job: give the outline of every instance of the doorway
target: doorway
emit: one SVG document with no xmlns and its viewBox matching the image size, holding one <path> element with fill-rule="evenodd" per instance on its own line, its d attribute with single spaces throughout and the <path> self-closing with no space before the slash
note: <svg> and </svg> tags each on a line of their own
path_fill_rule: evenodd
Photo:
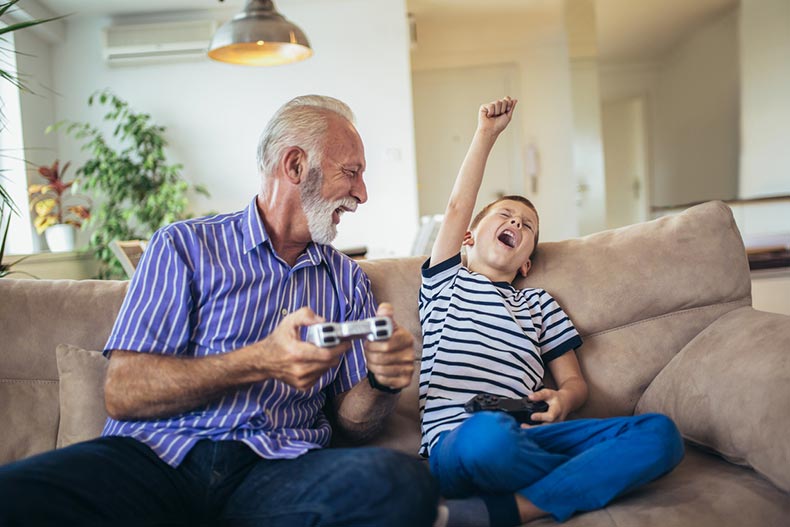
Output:
<svg viewBox="0 0 790 527">
<path fill-rule="evenodd" d="M 646 221 L 649 215 L 648 204 L 648 162 L 649 158 L 646 122 L 646 107 L 645 98 L 640 96 L 613 101 L 602 105 L 602 122 L 605 164 L 606 194 L 606 222 L 609 229 Z"/>
</svg>

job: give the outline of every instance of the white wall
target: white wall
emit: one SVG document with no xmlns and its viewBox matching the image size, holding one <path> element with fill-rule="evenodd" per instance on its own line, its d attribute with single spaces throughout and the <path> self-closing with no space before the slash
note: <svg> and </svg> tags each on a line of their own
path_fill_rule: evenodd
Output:
<svg viewBox="0 0 790 527">
<path fill-rule="evenodd" d="M 790 151 L 786 144 L 790 120 L 790 107 L 787 94 L 790 90 L 790 67 L 787 58 L 790 54 L 790 4 L 781 0 L 755 1 L 741 0 L 740 7 L 710 22 L 675 48 L 671 53 L 654 63 L 604 68 L 601 83 L 603 101 L 616 100 L 643 94 L 647 97 L 652 159 L 651 169 L 652 191 L 660 193 L 650 201 L 655 205 L 721 198 L 748 198 L 790 193 Z M 790 201 L 731 204 L 738 227 L 748 244 L 759 244 L 761 236 L 790 232 Z M 673 171 L 685 176 L 674 178 Z M 737 186 L 733 176 L 737 172 Z"/>
<path fill-rule="evenodd" d="M 790 130 L 790 3 L 786 0 L 741 0 L 740 35 L 741 70 L 742 74 L 741 104 L 743 111 L 743 118 L 741 136 L 742 146 L 739 197 L 746 198 L 790 193 L 790 149 L 788 145 Z"/>
<path fill-rule="evenodd" d="M 737 30 L 738 11 L 734 9 L 710 21 L 678 42 L 666 55 L 645 63 L 625 65 L 607 65 L 601 68 L 601 96 L 605 103 L 644 95 L 647 103 L 648 140 L 651 148 L 649 173 L 651 205 L 662 206 L 717 199 L 733 199 L 737 196 L 740 112 L 739 103 L 738 37 Z"/>
<path fill-rule="evenodd" d="M 737 10 L 732 10 L 727 14 L 708 23 L 676 46 L 661 62 L 656 91 L 656 105 L 658 110 L 655 115 L 656 139 L 655 166 L 653 188 L 653 204 L 661 206 L 713 199 L 731 199 L 737 196 L 739 136 L 739 82 L 737 24 Z"/>
<path fill-rule="evenodd" d="M 416 185 L 408 33 L 404 0 L 326 0 L 320 1 L 278 1 L 278 9 L 305 31 L 316 54 L 305 62 L 272 68 L 253 68 L 216 63 L 207 59 L 201 61 L 114 68 L 107 67 L 101 56 L 101 29 L 112 22 L 107 18 L 74 16 L 68 19 L 66 43 L 56 48 L 54 72 L 56 119 L 99 121 L 101 110 L 87 107 L 87 99 L 93 91 L 108 87 L 138 111 L 150 113 L 156 123 L 165 126 L 172 162 L 183 162 L 185 178 L 207 186 L 212 195 L 211 200 L 195 199 L 193 208 L 198 213 L 211 210 L 226 212 L 244 207 L 260 187 L 255 161 L 256 141 L 269 118 L 280 105 L 296 95 L 314 92 L 334 96 L 348 103 L 357 115 L 357 125 L 366 147 L 369 200 L 356 214 L 344 216 L 335 245 L 339 248 L 366 245 L 373 256 L 408 254 L 417 226 Z M 60 136 L 60 159 L 82 162 L 86 159 L 72 139 Z"/>
<path fill-rule="evenodd" d="M 741 0 L 740 30 L 741 86 L 741 106 L 742 110 L 740 175 L 739 198 L 748 198 L 777 195 L 790 195 L 790 149 L 787 144 L 790 133 L 790 48 L 790 3 L 786 0 Z M 748 244 L 767 234 L 790 234 L 790 200 L 746 204 L 733 207 L 736 221 Z"/>
<path fill-rule="evenodd" d="M 573 159 L 574 173 L 579 195 L 578 221 L 580 234 L 585 235 L 607 229 L 606 183 L 604 162 L 598 60 L 592 59 L 571 60 L 571 87 L 573 106 L 574 133 L 573 140 Z"/>
<path fill-rule="evenodd" d="M 535 144 L 539 155 L 539 176 L 537 193 L 533 193 L 528 182 L 524 182 L 528 197 L 534 201 L 541 215 L 541 240 L 549 241 L 578 236 L 578 229 L 572 145 L 573 123 L 568 52 L 564 35 L 561 7 L 558 2 L 551 10 L 526 16 L 503 13 L 485 20 L 457 16 L 448 11 L 447 15 L 437 19 L 417 17 L 418 46 L 412 53 L 412 66 L 415 71 L 515 63 L 519 72 L 518 93 L 509 94 L 520 100 L 514 123 L 521 128 L 516 135 L 526 144 Z M 419 144 L 418 148 L 431 149 L 431 144 Z"/>
</svg>

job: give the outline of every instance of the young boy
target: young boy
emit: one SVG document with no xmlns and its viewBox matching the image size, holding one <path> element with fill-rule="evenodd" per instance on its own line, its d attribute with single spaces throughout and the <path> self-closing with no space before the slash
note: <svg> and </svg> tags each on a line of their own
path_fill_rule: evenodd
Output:
<svg viewBox="0 0 790 527">
<path fill-rule="evenodd" d="M 455 183 L 430 259 L 423 266 L 419 305 L 424 340 L 420 384 L 420 408 L 422 420 L 421 455 L 429 457 L 431 471 L 437 478 L 446 501 L 436 525 L 460 526 L 517 525 L 548 514 L 563 522 L 575 512 L 602 508 L 614 498 L 671 470 L 683 457 L 683 443 L 672 421 L 658 414 L 606 419 L 564 420 L 568 414 L 582 405 L 588 393 L 574 350 L 583 343 L 574 326 L 555 300 L 543 289 L 516 289 L 510 284 L 518 275 L 527 276 L 538 239 L 539 217 L 531 201 L 519 196 L 507 196 L 489 204 L 476 216 L 467 230 L 490 150 L 512 118 L 517 102 L 508 97 L 479 107 L 478 126 Z M 481 392 L 512 398 L 527 396 L 533 401 L 546 401 L 549 410 L 532 415 L 543 426 L 518 425 L 514 418 L 503 412 L 466 413 L 464 403 Z M 544 388 L 543 378 L 546 365 L 556 382 L 557 390 Z M 465 245 L 468 258 L 464 266 L 459 251 Z"/>
</svg>

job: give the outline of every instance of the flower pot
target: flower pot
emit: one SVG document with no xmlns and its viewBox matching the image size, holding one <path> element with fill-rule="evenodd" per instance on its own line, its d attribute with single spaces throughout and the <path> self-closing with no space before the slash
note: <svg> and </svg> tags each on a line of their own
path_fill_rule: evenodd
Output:
<svg viewBox="0 0 790 527">
<path fill-rule="evenodd" d="M 73 251 L 75 244 L 75 230 L 71 225 L 65 224 L 56 224 L 47 228 L 44 234 L 49 248 L 51 252 L 62 252 Z"/>
</svg>

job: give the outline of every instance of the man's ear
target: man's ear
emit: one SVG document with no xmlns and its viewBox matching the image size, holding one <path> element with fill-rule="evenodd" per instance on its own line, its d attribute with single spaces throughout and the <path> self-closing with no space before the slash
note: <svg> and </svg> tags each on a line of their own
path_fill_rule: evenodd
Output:
<svg viewBox="0 0 790 527">
<path fill-rule="evenodd" d="M 474 245 L 474 239 L 472 235 L 471 231 L 466 231 L 462 243 L 462 247 L 465 246 L 470 246 L 470 247 Z"/>
<path fill-rule="evenodd" d="M 282 158 L 281 167 L 287 178 L 293 183 L 298 185 L 303 181 L 306 176 L 306 153 L 299 147 L 289 147 L 285 152 Z"/>
<path fill-rule="evenodd" d="M 525 264 L 522 265 L 519 269 L 519 273 L 520 273 L 522 277 L 526 277 L 528 273 L 531 268 L 531 260 L 527 260 Z"/>
</svg>

